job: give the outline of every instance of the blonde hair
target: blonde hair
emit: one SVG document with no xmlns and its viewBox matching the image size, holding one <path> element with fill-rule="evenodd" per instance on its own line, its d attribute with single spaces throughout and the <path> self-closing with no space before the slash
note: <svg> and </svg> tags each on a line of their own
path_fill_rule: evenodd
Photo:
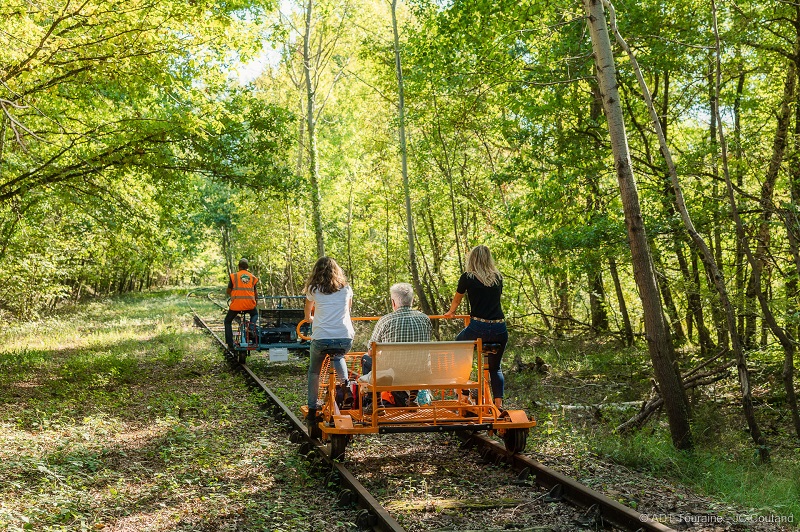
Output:
<svg viewBox="0 0 800 532">
<path fill-rule="evenodd" d="M 327 257 L 323 257 L 318 259 L 305 283 L 304 292 L 307 294 L 311 292 L 318 292 L 324 294 L 330 294 L 339 291 L 347 285 L 347 280 L 344 272 L 334 259 Z"/>
<path fill-rule="evenodd" d="M 479 245 L 472 248 L 467 259 L 466 273 L 471 276 L 477 278 L 480 282 L 486 286 L 492 286 L 500 283 L 502 276 L 496 266 L 491 253 L 488 247 L 484 245 Z"/>
</svg>

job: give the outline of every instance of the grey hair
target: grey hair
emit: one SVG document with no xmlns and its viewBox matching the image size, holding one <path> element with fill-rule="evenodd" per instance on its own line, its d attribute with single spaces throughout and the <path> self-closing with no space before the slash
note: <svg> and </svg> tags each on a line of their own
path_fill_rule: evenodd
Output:
<svg viewBox="0 0 800 532">
<path fill-rule="evenodd" d="M 398 306 L 411 306 L 413 301 L 414 293 L 412 285 L 408 283 L 397 283 L 391 286 L 390 291 L 391 296 L 396 300 Z"/>
</svg>

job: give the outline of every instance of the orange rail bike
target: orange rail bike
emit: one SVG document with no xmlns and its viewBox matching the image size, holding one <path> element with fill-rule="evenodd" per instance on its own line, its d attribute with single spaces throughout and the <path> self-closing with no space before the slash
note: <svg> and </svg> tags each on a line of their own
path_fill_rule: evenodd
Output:
<svg viewBox="0 0 800 532">
<path fill-rule="evenodd" d="M 347 443 L 356 435 L 421 432 L 468 431 L 485 431 L 501 436 L 509 453 L 524 451 L 530 427 L 537 425 L 523 410 L 502 410 L 495 406 L 491 393 L 486 356 L 499 346 L 495 344 L 485 344 L 479 339 L 475 341 L 372 343 L 372 370 L 364 375 L 360 375 L 360 360 L 364 352 L 351 352 L 344 356 L 353 387 L 346 392 L 336 381 L 335 371 L 327 355 L 320 374 L 320 394 L 324 402 L 318 409 L 318 425 L 324 442 L 330 442 L 332 457 L 343 459 Z M 392 392 L 417 392 L 417 401 L 402 404 L 404 395 Z M 361 317 L 352 321 L 373 321 L 379 317 Z M 308 417 L 308 406 L 301 406 L 303 417 Z M 470 316 L 456 316 L 467 324 Z M 300 328 L 305 322 L 298 323 L 298 335 L 303 338 Z M 431 319 L 447 319 L 443 316 L 430 316 Z"/>
</svg>

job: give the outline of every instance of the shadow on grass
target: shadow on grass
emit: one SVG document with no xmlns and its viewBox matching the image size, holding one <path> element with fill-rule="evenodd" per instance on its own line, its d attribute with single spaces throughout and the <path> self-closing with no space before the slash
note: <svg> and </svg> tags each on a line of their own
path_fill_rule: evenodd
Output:
<svg viewBox="0 0 800 532">
<path fill-rule="evenodd" d="M 264 418 L 241 379 L 230 371 L 219 352 L 210 347 L 197 356 L 185 354 L 209 341 L 203 336 L 164 332 L 144 341 L 129 339 L 98 344 L 87 350 L 28 350 L 0 355 L 3 372 L 0 390 L 0 421 L 16 428 L 3 435 L 6 459 L 0 466 L 0 496 L 4 501 L 21 500 L 22 515 L 38 526 L 117 522 L 127 529 L 173 529 L 177 520 L 187 530 L 217 530 L 241 523 L 268 522 L 275 508 L 276 484 L 285 497 L 295 491 L 294 500 L 304 500 L 300 490 L 317 480 L 311 477 L 277 425 L 264 427 Z M 262 447 L 270 438 L 278 441 L 283 455 L 276 458 Z M 291 514 L 304 515 L 291 504 L 276 514 L 281 521 Z M 284 366 L 277 373 L 297 371 Z"/>
<path fill-rule="evenodd" d="M 230 369 L 209 338 L 191 326 L 191 318 L 182 291 L 134 295 L 86 305 L 38 323 L 20 323 L 4 331 L 5 349 L 0 355 L 0 528 L 83 529 L 103 524 L 106 530 L 290 530 L 310 527 L 307 523 L 319 519 L 319 512 L 306 503 L 309 493 L 324 506 L 334 506 L 333 496 L 320 493 L 322 483 L 314 477 L 281 428 L 266 417 L 242 379 Z M 282 366 L 273 375 L 279 380 L 297 369 Z M 203 304 L 210 312 L 219 313 L 211 303 Z"/>
<path fill-rule="evenodd" d="M 17 500 L 21 491 L 31 495 L 24 505 L 26 518 L 33 526 L 90 524 L 120 522 L 120 529 L 174 529 L 163 522 L 174 524 L 178 519 L 198 530 L 219 530 L 215 526 L 263 520 L 265 510 L 276 497 L 276 487 L 286 496 L 302 500 L 302 490 L 311 483 L 320 483 L 303 472 L 307 469 L 300 456 L 283 456 L 278 463 L 267 465 L 268 457 L 244 457 L 243 450 L 262 435 L 257 431 L 242 430 L 234 426 L 212 428 L 192 425 L 200 418 L 188 419 L 152 430 L 129 441 L 89 447 L 74 441 L 61 443 L 62 447 L 37 456 L 20 457 L 2 467 L 5 487 L 0 490 L 0 497 L 5 501 Z M 282 466 L 278 476 L 265 473 Z M 243 458 L 259 467 L 242 466 Z"/>
<path fill-rule="evenodd" d="M 68 410 L 73 417 L 90 414 L 99 408 L 114 411 L 113 415 L 129 419 L 125 412 L 130 409 L 128 404 L 132 397 L 150 390 L 150 395 L 157 394 L 159 385 L 162 390 L 180 386 L 180 381 L 196 379 L 208 373 L 222 371 L 222 358 L 205 357 L 195 358 L 188 355 L 192 347 L 185 333 L 166 331 L 151 337 L 146 341 L 134 338 L 98 343 L 88 348 L 79 349 L 25 350 L 0 354 L 0 403 L 14 406 L 13 411 L 0 416 L 5 417 L 34 409 L 47 411 Z"/>
</svg>

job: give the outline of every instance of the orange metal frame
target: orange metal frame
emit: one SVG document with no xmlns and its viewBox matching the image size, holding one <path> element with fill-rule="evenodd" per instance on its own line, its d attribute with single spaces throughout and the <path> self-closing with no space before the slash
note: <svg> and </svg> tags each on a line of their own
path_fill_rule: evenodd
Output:
<svg viewBox="0 0 800 532">
<path fill-rule="evenodd" d="M 411 389 L 410 385 L 396 386 L 378 386 L 375 377 L 380 366 L 380 359 L 373 344 L 372 383 L 358 382 L 358 408 L 340 410 L 336 400 L 336 374 L 327 356 L 320 374 L 320 397 L 325 397 L 320 426 L 324 440 L 328 440 L 332 434 L 352 435 L 385 432 L 401 432 L 405 429 L 417 431 L 435 431 L 444 429 L 448 426 L 464 427 L 479 426 L 502 436 L 508 429 L 526 429 L 537 425 L 523 410 L 500 411 L 493 403 L 482 342 L 479 338 L 474 342 L 477 355 L 477 381 L 471 381 L 466 385 L 434 385 L 423 384 L 419 387 L 431 390 L 431 401 L 429 405 L 384 407 L 379 405 L 378 399 L 383 391 L 399 391 Z M 364 351 L 348 353 L 345 357 L 350 375 L 359 375 L 359 363 Z M 367 394 L 371 394 L 373 408 L 370 414 L 364 414 L 363 399 Z M 461 391 L 477 389 L 477 396 L 474 401 Z M 354 317 L 352 321 L 374 321 L 380 317 Z M 469 316 L 455 316 L 468 324 Z M 448 319 L 438 315 L 430 319 Z M 307 406 L 300 408 L 307 416 Z"/>
</svg>

